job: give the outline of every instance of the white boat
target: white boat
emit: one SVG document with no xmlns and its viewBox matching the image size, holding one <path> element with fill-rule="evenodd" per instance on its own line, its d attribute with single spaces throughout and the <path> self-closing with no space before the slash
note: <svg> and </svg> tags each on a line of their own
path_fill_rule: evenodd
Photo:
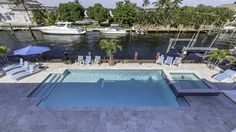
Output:
<svg viewBox="0 0 236 132">
<path fill-rule="evenodd" d="M 81 35 L 86 34 L 86 30 L 84 28 L 78 27 L 72 27 L 72 23 L 70 22 L 60 22 L 62 23 L 57 23 L 57 25 L 50 26 L 40 27 L 39 30 L 42 30 L 40 31 L 46 34 L 50 34 L 65 35 Z"/>
<path fill-rule="evenodd" d="M 101 33 L 108 34 L 126 34 L 126 30 L 122 29 L 117 25 L 116 24 L 112 24 L 109 28 L 101 29 L 100 30 Z"/>
<path fill-rule="evenodd" d="M 140 35 L 144 35 L 147 34 L 147 31 L 143 29 L 139 29 L 135 30 L 136 33 Z"/>
<path fill-rule="evenodd" d="M 236 23 L 227 23 L 229 24 L 225 24 L 223 28 L 225 29 L 223 30 L 236 30 Z"/>
</svg>

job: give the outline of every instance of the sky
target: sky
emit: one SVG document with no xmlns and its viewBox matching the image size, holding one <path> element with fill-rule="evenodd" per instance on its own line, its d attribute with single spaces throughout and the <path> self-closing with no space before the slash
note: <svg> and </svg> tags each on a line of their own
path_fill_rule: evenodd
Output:
<svg viewBox="0 0 236 132">
<path fill-rule="evenodd" d="M 222 4 L 228 3 L 232 3 L 236 0 L 183 0 L 182 5 L 185 6 L 183 5 L 195 6 L 201 4 L 216 6 L 218 6 Z M 117 1 L 122 1 L 120 0 L 79 0 L 84 7 L 88 7 L 94 5 L 96 3 L 100 3 L 104 6 L 108 8 L 114 8 Z M 56 6 L 60 3 L 64 3 L 70 1 L 75 1 L 73 0 L 37 0 L 44 5 L 49 6 Z M 143 1 L 144 0 L 131 0 L 131 2 L 135 2 L 139 5 L 142 5 Z M 156 1 L 154 0 L 150 0 L 150 2 Z"/>
</svg>

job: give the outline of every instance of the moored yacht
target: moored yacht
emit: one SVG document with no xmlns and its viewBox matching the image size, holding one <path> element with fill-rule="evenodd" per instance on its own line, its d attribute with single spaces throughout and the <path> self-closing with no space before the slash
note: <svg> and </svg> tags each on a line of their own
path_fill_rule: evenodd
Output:
<svg viewBox="0 0 236 132">
<path fill-rule="evenodd" d="M 143 35 L 147 34 L 147 31 L 144 29 L 138 29 L 134 31 L 139 35 Z"/>
<path fill-rule="evenodd" d="M 109 28 L 101 29 L 100 31 L 101 33 L 110 34 L 126 34 L 126 30 L 122 29 L 116 24 L 112 24 Z"/>
<path fill-rule="evenodd" d="M 232 23 L 228 23 L 224 25 L 223 29 L 226 30 L 236 30 L 236 23 L 230 22 Z"/>
<path fill-rule="evenodd" d="M 50 26 L 40 27 L 39 30 L 40 30 L 44 33 L 47 34 L 51 34 L 66 35 L 81 35 L 86 34 L 86 30 L 84 28 L 78 27 L 72 27 L 72 22 L 58 22 L 57 25 Z"/>
</svg>

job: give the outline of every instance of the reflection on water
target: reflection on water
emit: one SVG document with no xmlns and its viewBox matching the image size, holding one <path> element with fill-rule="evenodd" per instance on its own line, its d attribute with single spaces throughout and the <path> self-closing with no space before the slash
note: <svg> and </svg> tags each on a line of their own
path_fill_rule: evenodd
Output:
<svg viewBox="0 0 236 132">
<path fill-rule="evenodd" d="M 1 43 L 9 47 L 13 50 L 21 48 L 30 44 L 37 45 L 49 46 L 52 50 L 46 54 L 53 58 L 62 58 L 66 50 L 72 58 L 76 58 L 77 55 L 87 55 L 89 51 L 94 55 L 99 55 L 105 58 L 105 52 L 99 49 L 99 41 L 102 39 L 110 39 L 114 40 L 118 43 L 123 46 L 123 51 L 118 51 L 115 55 L 116 58 L 129 59 L 133 58 L 135 52 L 139 52 L 139 58 L 144 59 L 154 59 L 157 52 L 165 53 L 169 43 L 169 38 L 177 38 L 177 33 L 150 33 L 147 35 L 138 35 L 134 33 L 125 35 L 119 34 L 101 34 L 98 32 L 89 32 L 85 35 L 47 35 L 40 32 L 36 31 L 34 33 L 37 39 L 37 41 L 34 40 L 31 35 L 28 31 L 18 31 L 20 32 L 15 32 L 17 37 L 13 37 L 9 32 L 0 32 L 0 43 Z M 197 42 L 195 46 L 208 46 L 214 37 L 214 35 L 200 34 Z M 182 33 L 180 37 L 183 38 L 191 38 L 194 33 Z M 179 42 L 176 44 L 176 48 L 181 48 L 189 43 L 187 42 Z M 172 55 L 177 55 L 172 51 L 169 53 Z"/>
</svg>

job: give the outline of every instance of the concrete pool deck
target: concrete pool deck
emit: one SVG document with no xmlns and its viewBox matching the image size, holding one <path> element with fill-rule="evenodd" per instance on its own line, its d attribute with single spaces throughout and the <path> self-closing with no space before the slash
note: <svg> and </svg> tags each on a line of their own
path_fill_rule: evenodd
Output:
<svg viewBox="0 0 236 132">
<path fill-rule="evenodd" d="M 229 132 L 236 129 L 236 104 L 234 103 L 222 94 L 218 96 L 187 96 L 186 98 L 191 106 L 189 107 L 162 107 L 132 108 L 95 108 L 91 109 L 87 108 L 83 109 L 60 109 L 56 110 L 48 109 L 37 109 L 36 106 L 39 100 L 35 98 L 27 98 L 29 92 L 42 82 L 50 73 L 61 73 L 66 69 L 162 69 L 166 72 L 193 72 L 201 78 L 204 78 L 210 82 L 211 82 L 220 89 L 230 89 L 234 85 L 230 79 L 225 83 L 220 83 L 210 77 L 220 72 L 220 69 L 209 70 L 205 64 L 183 64 L 179 69 L 175 66 L 162 66 L 154 64 L 118 64 L 113 67 L 103 64 L 99 66 L 90 66 L 68 65 L 60 63 L 50 63 L 45 71 L 23 79 L 17 82 L 6 76 L 0 78 L 0 131 L 7 132 L 65 132 L 116 132 L 155 132 L 159 131 L 172 132 L 200 132 Z"/>
</svg>

